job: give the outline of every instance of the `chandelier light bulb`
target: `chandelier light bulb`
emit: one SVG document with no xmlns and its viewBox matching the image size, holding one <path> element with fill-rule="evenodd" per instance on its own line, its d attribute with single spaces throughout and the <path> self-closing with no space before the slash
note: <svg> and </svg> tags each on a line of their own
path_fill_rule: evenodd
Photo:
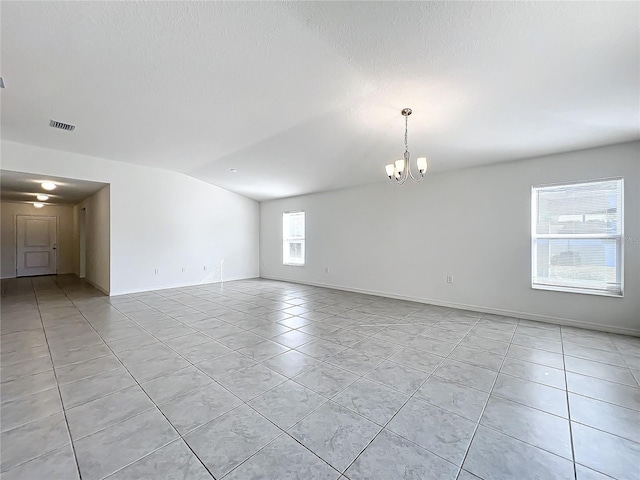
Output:
<svg viewBox="0 0 640 480">
<path fill-rule="evenodd" d="M 426 173 L 427 169 L 427 158 L 425 157 L 421 157 L 417 159 L 417 167 L 420 174 L 423 175 Z"/>
<path fill-rule="evenodd" d="M 395 171 L 394 164 L 389 164 L 384 168 L 386 168 L 386 172 L 389 178 L 392 179 L 394 175 Z"/>
</svg>

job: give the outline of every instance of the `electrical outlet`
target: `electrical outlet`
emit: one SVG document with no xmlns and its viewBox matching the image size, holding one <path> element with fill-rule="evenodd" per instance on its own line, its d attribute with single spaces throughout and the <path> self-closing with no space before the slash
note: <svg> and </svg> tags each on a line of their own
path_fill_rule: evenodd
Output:
<svg viewBox="0 0 640 480">
<path fill-rule="evenodd" d="M 154 269 L 155 275 L 158 275 L 159 273 L 159 269 L 155 268 L 157 269 Z"/>
<path fill-rule="evenodd" d="M 448 284 L 453 284 L 453 276 L 451 275 L 447 275 L 446 279 Z"/>
<path fill-rule="evenodd" d="M 207 269 L 206 264 L 204 267 L 203 265 L 203 270 L 206 271 Z"/>
<path fill-rule="evenodd" d="M 183 268 L 181 269 L 184 274 L 185 271 L 185 267 L 181 267 Z"/>
<path fill-rule="evenodd" d="M 325 273 L 329 273 L 329 267 L 325 267 Z"/>
</svg>

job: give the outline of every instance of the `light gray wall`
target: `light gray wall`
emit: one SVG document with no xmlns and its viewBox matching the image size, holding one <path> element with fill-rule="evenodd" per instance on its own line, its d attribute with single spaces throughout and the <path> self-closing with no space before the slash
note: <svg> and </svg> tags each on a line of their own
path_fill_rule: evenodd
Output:
<svg viewBox="0 0 640 480">
<path fill-rule="evenodd" d="M 81 214 L 80 210 L 84 208 L 85 214 L 85 258 L 86 264 L 85 279 L 106 293 L 110 292 L 111 288 L 110 283 L 110 187 L 106 186 L 92 196 L 82 202 L 78 206 L 77 215 Z"/>
<path fill-rule="evenodd" d="M 73 273 L 77 248 L 73 238 L 73 206 L 62 206 L 46 205 L 38 210 L 30 203 L 1 202 L 0 206 L 1 214 L 1 240 L 0 244 L 1 256 L 1 278 L 12 278 L 16 276 L 16 215 L 53 216 L 58 218 L 57 233 L 58 246 L 57 251 L 57 269 L 59 274 Z"/>
<path fill-rule="evenodd" d="M 526 160 L 429 175 L 422 184 L 399 186 L 382 184 L 264 202 L 260 214 L 260 240 L 261 276 L 360 291 L 464 308 L 640 335 L 640 143 L 635 142 Z M 617 298 L 531 289 L 530 239 L 531 185 L 596 179 L 615 176 L 624 176 L 625 191 L 624 298 Z M 302 267 L 282 266 L 282 212 L 291 210 L 306 210 L 306 265 Z M 454 284 L 446 284 L 446 275 L 453 275 Z M 434 164 L 447 159 L 431 159 Z"/>
<path fill-rule="evenodd" d="M 220 263 L 224 260 L 224 280 L 257 277 L 258 273 L 259 204 L 255 201 L 180 173 L 179 173 L 2 140 L 2 169 L 38 174 L 110 183 L 110 214 L 109 219 L 110 247 L 110 264 L 109 282 L 111 295 L 220 281 Z"/>
</svg>

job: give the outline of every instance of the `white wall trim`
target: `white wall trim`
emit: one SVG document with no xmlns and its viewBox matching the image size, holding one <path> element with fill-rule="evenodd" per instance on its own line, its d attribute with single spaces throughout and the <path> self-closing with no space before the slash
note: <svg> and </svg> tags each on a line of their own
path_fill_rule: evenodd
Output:
<svg viewBox="0 0 640 480">
<path fill-rule="evenodd" d="M 303 285 L 307 285 L 376 296 L 420 303 L 472 311 L 490 314 L 500 315 L 522 319 L 581 328 L 625 335 L 640 336 L 640 330 L 636 330 L 608 325 L 585 322 L 578 320 L 534 314 L 524 312 L 505 310 L 487 307 L 448 302 L 409 296 L 400 295 L 384 292 L 313 282 L 302 282 L 274 276 L 262 275 L 260 278 L 271 280 L 281 281 Z"/>
</svg>

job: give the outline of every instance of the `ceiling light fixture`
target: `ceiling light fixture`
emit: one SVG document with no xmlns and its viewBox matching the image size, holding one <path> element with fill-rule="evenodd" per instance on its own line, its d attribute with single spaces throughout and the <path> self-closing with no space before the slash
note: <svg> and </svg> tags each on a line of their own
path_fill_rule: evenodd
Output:
<svg viewBox="0 0 640 480">
<path fill-rule="evenodd" d="M 41 187 L 45 190 L 49 191 L 53 190 L 58 186 L 54 183 L 49 181 L 46 181 L 41 183 Z"/>
<path fill-rule="evenodd" d="M 34 202 L 33 204 L 35 208 L 40 208 L 44 207 L 44 204 L 39 202 Z"/>
<path fill-rule="evenodd" d="M 44 194 L 39 194 L 36 196 L 37 200 L 41 201 L 45 201 L 49 199 L 49 196 Z"/>
<path fill-rule="evenodd" d="M 427 158 L 423 157 L 417 158 L 416 165 L 419 173 L 419 177 L 414 176 L 410 163 L 410 154 L 408 150 L 408 117 L 413 111 L 409 108 L 404 108 L 401 113 L 405 118 L 405 134 L 404 138 L 405 148 L 403 159 L 398 160 L 393 163 L 386 165 L 386 172 L 388 177 L 392 182 L 400 185 L 404 184 L 409 177 L 416 183 L 422 181 L 427 170 Z"/>
</svg>

